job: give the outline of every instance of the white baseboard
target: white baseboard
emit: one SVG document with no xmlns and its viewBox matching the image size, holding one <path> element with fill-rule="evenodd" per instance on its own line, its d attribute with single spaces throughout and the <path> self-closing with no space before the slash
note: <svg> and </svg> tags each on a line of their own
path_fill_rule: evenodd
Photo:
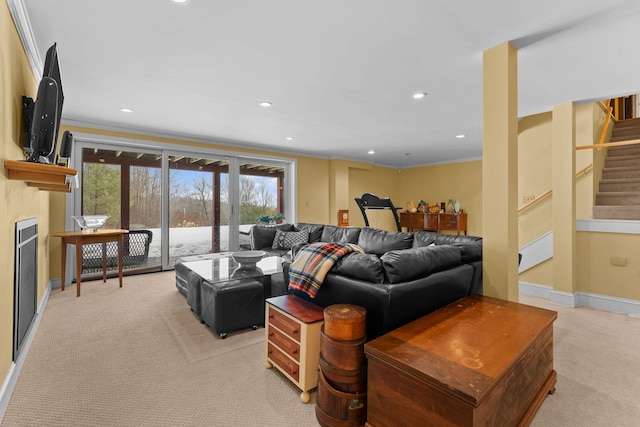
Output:
<svg viewBox="0 0 640 427">
<path fill-rule="evenodd" d="M 0 424 L 3 418 L 16 383 L 34 337 L 37 330 L 51 292 L 53 282 L 49 281 L 32 323 L 23 342 L 21 351 L 16 361 L 12 362 L 9 370 L 0 390 Z"/>
<path fill-rule="evenodd" d="M 580 291 L 573 294 L 565 292 L 553 290 L 551 286 L 523 282 L 519 282 L 519 290 L 522 294 L 545 298 L 554 303 L 566 306 L 573 307 L 583 306 L 603 310 L 637 316 L 640 316 L 640 301 L 614 297 L 603 295 L 584 292 Z"/>
</svg>

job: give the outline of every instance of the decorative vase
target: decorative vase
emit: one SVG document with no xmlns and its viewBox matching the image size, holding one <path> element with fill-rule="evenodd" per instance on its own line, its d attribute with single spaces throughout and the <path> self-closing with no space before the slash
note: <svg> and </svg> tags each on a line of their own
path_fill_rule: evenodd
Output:
<svg viewBox="0 0 640 427">
<path fill-rule="evenodd" d="M 454 205 L 455 212 L 458 213 L 460 212 L 460 204 L 458 200 L 457 199 Z"/>
<path fill-rule="evenodd" d="M 449 199 L 446 206 L 446 213 L 453 213 L 455 209 L 454 204 L 452 199 Z"/>
</svg>

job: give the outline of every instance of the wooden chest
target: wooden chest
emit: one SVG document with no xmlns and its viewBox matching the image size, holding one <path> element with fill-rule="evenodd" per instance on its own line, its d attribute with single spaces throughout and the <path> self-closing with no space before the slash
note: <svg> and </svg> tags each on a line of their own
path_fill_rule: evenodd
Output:
<svg viewBox="0 0 640 427">
<path fill-rule="evenodd" d="M 553 323 L 558 314 L 552 311 L 478 295 L 474 295 L 460 300 L 426 316 L 365 344 L 365 351 L 368 361 L 368 402 L 367 425 L 372 427 L 391 426 L 507 426 L 528 425 L 546 396 L 555 391 L 556 373 L 553 369 Z"/>
<path fill-rule="evenodd" d="M 318 372 L 320 349 L 320 335 L 323 322 L 323 308 L 294 295 L 286 295 L 266 299 L 266 317 L 265 321 L 266 333 L 266 368 L 275 367 L 294 383 L 302 391 L 300 398 L 303 403 L 309 402 L 310 398 L 308 391 L 316 387 L 318 383 Z"/>
</svg>

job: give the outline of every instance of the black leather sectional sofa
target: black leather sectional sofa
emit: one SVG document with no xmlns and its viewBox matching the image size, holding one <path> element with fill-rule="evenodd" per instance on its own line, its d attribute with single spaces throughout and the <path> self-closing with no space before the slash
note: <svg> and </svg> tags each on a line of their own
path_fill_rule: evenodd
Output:
<svg viewBox="0 0 640 427">
<path fill-rule="evenodd" d="M 299 223 L 282 225 L 280 229 L 290 233 L 308 232 L 308 242 L 330 242 L 353 243 L 361 247 L 365 253 L 351 253 L 339 260 L 329 272 L 315 298 L 296 290 L 288 291 L 324 307 L 341 303 L 360 305 L 367 310 L 367 340 L 373 339 L 459 299 L 474 293 L 482 294 L 482 237 L 447 235 L 427 231 L 409 232 L 390 232 L 373 228 L 341 227 L 319 224 Z M 275 249 L 267 241 L 274 238 L 276 232 L 272 227 L 269 237 L 261 230 L 252 231 L 252 249 L 260 249 L 281 255 L 292 248 Z M 285 260 L 284 265 L 284 280 L 288 282 L 288 270 L 291 260 Z"/>
</svg>

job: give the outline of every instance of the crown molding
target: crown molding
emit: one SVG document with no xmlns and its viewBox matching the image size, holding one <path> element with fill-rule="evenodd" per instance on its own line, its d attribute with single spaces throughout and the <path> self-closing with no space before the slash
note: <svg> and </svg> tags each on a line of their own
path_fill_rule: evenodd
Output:
<svg viewBox="0 0 640 427">
<path fill-rule="evenodd" d="M 18 32 L 29 63 L 35 78 L 39 80 L 42 73 L 43 65 L 37 46 L 30 22 L 27 14 L 26 7 L 23 0 L 7 0 L 8 5 L 13 19 Z"/>
</svg>

